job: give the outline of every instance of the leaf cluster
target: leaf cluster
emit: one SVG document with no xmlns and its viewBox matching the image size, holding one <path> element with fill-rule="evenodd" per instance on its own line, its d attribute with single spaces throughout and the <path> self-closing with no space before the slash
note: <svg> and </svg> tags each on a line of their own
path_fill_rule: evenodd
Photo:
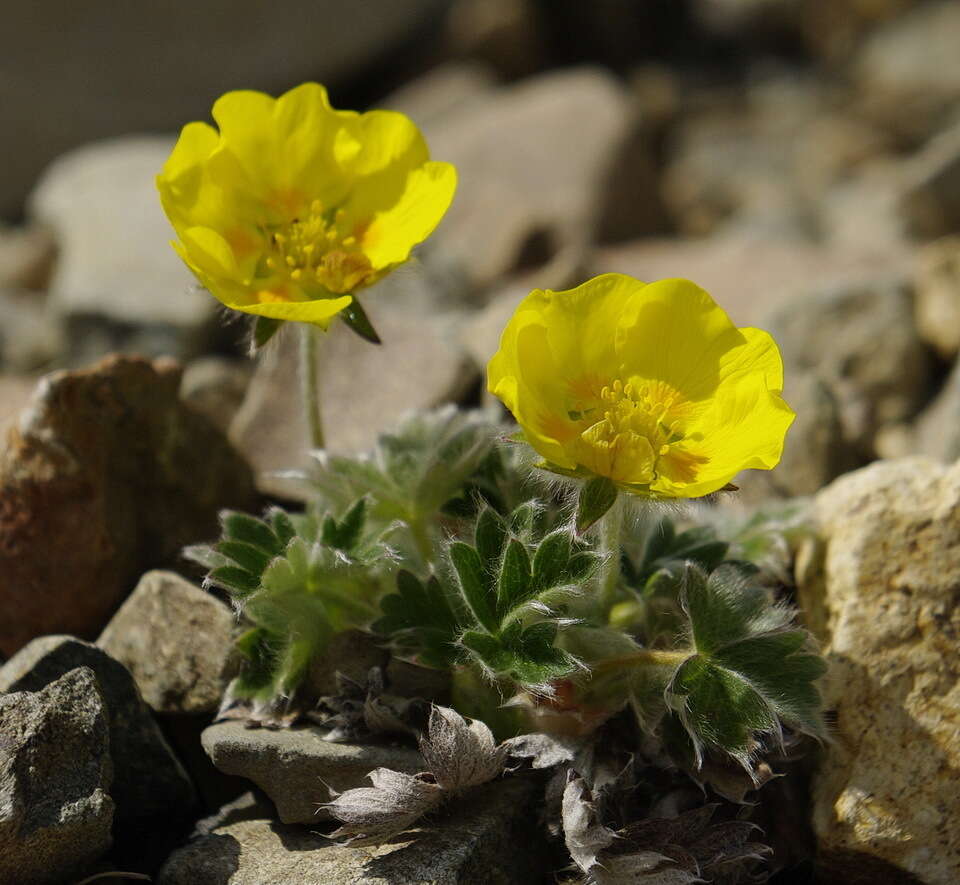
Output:
<svg viewBox="0 0 960 885">
<path fill-rule="evenodd" d="M 538 502 L 526 502 L 504 519 L 492 507 L 484 506 L 476 520 L 472 543 L 455 539 L 447 548 L 447 568 L 423 581 L 405 570 L 398 574 L 397 591 L 381 600 L 383 616 L 374 627 L 390 637 L 400 653 L 413 654 L 431 666 L 448 666 L 469 661 L 492 678 L 506 678 L 539 691 L 549 691 L 549 682 L 573 672 L 578 661 L 555 644 L 559 629 L 568 622 L 563 616 L 564 602 L 581 593 L 598 563 L 598 556 L 573 536 L 568 526 L 561 526 L 543 533 L 545 510 Z"/>
</svg>

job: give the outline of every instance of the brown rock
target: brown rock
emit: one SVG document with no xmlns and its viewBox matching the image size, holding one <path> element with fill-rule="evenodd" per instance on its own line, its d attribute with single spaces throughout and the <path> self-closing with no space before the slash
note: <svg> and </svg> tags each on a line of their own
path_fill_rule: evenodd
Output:
<svg viewBox="0 0 960 885">
<path fill-rule="evenodd" d="M 217 511 L 226 506 L 250 509 L 255 503 L 250 468 L 210 423 L 177 400 L 180 371 L 173 361 L 110 357 L 87 370 L 53 373 L 44 379 L 16 427 L 10 429 L 0 457 L 0 651 L 10 655 L 35 635 L 59 631 L 93 637 L 144 570 L 176 561 L 183 546 L 217 534 Z"/>
<path fill-rule="evenodd" d="M 919 238 L 931 239 L 960 231 L 960 124 L 956 124 L 933 139 L 916 155 L 909 160 L 904 172 L 904 185 L 899 207 L 904 223 L 911 234 Z"/>
<path fill-rule="evenodd" d="M 947 467 L 916 457 L 877 463 L 838 479 L 815 498 L 815 517 L 826 548 L 823 560 L 814 557 L 798 570 L 800 600 L 809 623 L 819 631 L 831 669 L 825 686 L 827 707 L 836 711 L 835 733 L 825 750 L 813 790 L 813 821 L 828 882 L 867 883 L 921 881 L 927 885 L 951 885 L 960 879 L 960 747 L 960 660 L 957 655 L 960 616 L 960 464 Z"/>
<path fill-rule="evenodd" d="M 50 229 L 44 226 L 36 225 L 22 228 L 0 228 L 0 288 L 40 290 L 45 288 L 50 276 L 56 254 L 56 244 Z"/>
</svg>

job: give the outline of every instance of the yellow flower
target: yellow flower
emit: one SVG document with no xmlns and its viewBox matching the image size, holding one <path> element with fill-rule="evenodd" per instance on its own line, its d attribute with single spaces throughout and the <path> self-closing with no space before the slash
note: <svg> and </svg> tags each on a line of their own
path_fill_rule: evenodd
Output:
<svg viewBox="0 0 960 885">
<path fill-rule="evenodd" d="M 229 91 L 214 104 L 212 115 L 220 131 L 201 121 L 187 124 L 157 180 L 162 205 L 180 240 L 172 244 L 204 286 L 229 308 L 274 319 L 303 321 L 327 327 L 335 315 L 350 304 L 352 292 L 371 285 L 409 258 L 412 248 L 426 238 L 441 220 L 453 197 L 457 177 L 452 164 L 430 161 L 427 146 L 416 126 L 403 114 L 387 111 L 357 112 L 332 110 L 323 86 L 307 82 L 276 99 L 255 91 Z"/>
<path fill-rule="evenodd" d="M 606 477 L 628 492 L 655 498 L 695 498 L 720 490 L 743 468 L 772 469 L 780 459 L 786 431 L 796 416 L 782 398 L 782 361 L 776 344 L 768 333 L 752 328 L 738 329 L 707 293 L 688 280 L 672 279 L 646 284 L 621 274 L 604 274 L 566 292 L 534 290 L 521 303 L 502 334 L 500 348 L 488 365 L 488 387 L 513 413 L 530 445 L 546 460 L 540 465 L 565 475 Z"/>
</svg>

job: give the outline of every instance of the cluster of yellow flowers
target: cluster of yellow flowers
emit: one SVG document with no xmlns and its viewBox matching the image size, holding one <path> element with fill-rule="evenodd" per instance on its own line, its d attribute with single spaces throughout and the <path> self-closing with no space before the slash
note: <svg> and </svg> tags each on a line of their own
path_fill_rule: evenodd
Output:
<svg viewBox="0 0 960 885">
<path fill-rule="evenodd" d="M 647 284 L 621 274 L 605 274 L 568 291 L 535 290 L 518 306 L 488 367 L 488 388 L 512 411 L 527 441 L 544 459 L 540 466 L 566 476 L 608 478 L 620 489 L 649 498 L 693 498 L 716 492 L 744 468 L 772 469 L 780 460 L 785 434 L 795 415 L 782 399 L 782 362 L 775 342 L 765 331 L 736 327 L 708 294 L 690 281 L 674 279 Z M 163 207 L 179 239 L 172 245 L 206 288 L 229 308 L 269 318 L 310 323 L 326 328 L 352 302 L 354 293 L 377 282 L 410 257 L 412 248 L 430 236 L 452 202 L 457 176 L 452 164 L 432 161 L 421 133 L 405 115 L 387 111 L 357 112 L 332 110 L 324 87 L 309 82 L 276 99 L 253 91 L 228 92 L 213 105 L 217 129 L 200 122 L 187 125 L 157 180 Z"/>
</svg>

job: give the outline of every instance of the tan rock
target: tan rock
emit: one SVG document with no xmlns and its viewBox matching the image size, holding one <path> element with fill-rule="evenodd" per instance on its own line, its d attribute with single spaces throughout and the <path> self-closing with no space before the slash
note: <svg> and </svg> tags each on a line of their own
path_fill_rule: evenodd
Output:
<svg viewBox="0 0 960 885">
<path fill-rule="evenodd" d="M 57 372 L 45 377 L 0 451 L 0 653 L 11 654 L 34 636 L 58 631 L 93 637 L 146 569 L 176 562 L 184 545 L 217 536 L 217 513 L 222 507 L 253 508 L 256 502 L 249 467 L 214 426 L 178 401 L 179 367 L 169 360 L 111 357 L 86 370 Z"/>
<path fill-rule="evenodd" d="M 918 333 L 945 359 L 953 359 L 960 351 L 960 236 L 950 236 L 926 245 L 918 251 L 915 280 L 914 310 Z"/>
<path fill-rule="evenodd" d="M 51 231 L 43 226 L 34 225 L 20 228 L 8 228 L 0 227 L 0 288 L 39 290 L 45 288 L 50 276 L 56 254 L 56 243 Z"/>
<path fill-rule="evenodd" d="M 836 728 L 814 783 L 813 818 L 825 869 L 858 871 L 860 882 L 901 882 L 904 870 L 928 885 L 951 885 L 960 879 L 960 696 L 960 659 L 957 654 L 960 612 L 960 465 L 947 467 L 916 457 L 878 463 L 840 478 L 815 498 L 815 516 L 826 547 L 823 560 L 800 569 L 799 597 L 810 624 L 820 632 L 831 668 L 826 687 L 826 706 L 836 711 Z"/>
</svg>

